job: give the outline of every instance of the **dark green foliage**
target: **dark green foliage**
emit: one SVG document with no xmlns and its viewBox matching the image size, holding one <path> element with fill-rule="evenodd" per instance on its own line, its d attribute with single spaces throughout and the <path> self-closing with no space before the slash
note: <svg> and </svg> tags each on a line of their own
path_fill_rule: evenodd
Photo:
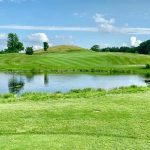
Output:
<svg viewBox="0 0 150 150">
<path fill-rule="evenodd" d="M 98 45 L 93 45 L 95 46 L 91 47 L 91 50 L 96 52 L 100 52 L 101 50 L 100 51 L 100 46 Z"/>
<path fill-rule="evenodd" d="M 14 78 L 11 78 L 8 84 L 9 92 L 12 93 L 16 94 L 19 93 L 24 86 L 24 82 L 20 80 L 17 80 L 17 79 L 13 77 Z"/>
<path fill-rule="evenodd" d="M 145 68 L 148 69 L 150 69 L 150 64 L 146 64 Z"/>
<path fill-rule="evenodd" d="M 100 51 L 105 52 L 119 52 L 121 50 L 117 47 L 111 47 L 113 48 L 110 47 L 106 47 L 108 48 L 104 48 Z"/>
<path fill-rule="evenodd" d="M 119 47 L 121 48 L 117 47 L 109 47 L 101 49 L 101 52 L 118 52 L 131 53 L 137 53 L 138 51 L 136 47 Z"/>
<path fill-rule="evenodd" d="M 49 46 L 48 42 L 43 42 L 44 50 L 44 51 L 48 51 L 46 50 L 50 47 Z"/>
<path fill-rule="evenodd" d="M 117 47 L 108 47 L 101 49 L 100 49 L 98 45 L 94 45 L 91 49 L 91 50 L 99 52 L 118 52 L 133 53 L 146 54 L 150 54 L 150 40 L 146 40 L 148 41 L 143 42 L 137 47 L 119 47 L 121 48 Z"/>
<path fill-rule="evenodd" d="M 0 54 L 4 54 L 5 52 L 3 49 L 1 52 L 0 50 Z"/>
<path fill-rule="evenodd" d="M 20 42 L 18 37 L 17 34 L 11 33 L 8 34 L 7 49 L 6 48 L 5 53 L 17 53 L 22 50 L 24 50 L 24 47 L 22 43 Z"/>
<path fill-rule="evenodd" d="M 33 52 L 33 47 L 27 47 L 25 51 L 27 55 L 32 55 L 34 51 Z"/>
<path fill-rule="evenodd" d="M 138 48 L 138 53 L 143 54 L 150 54 L 150 40 L 148 40 L 140 44 L 140 46 Z"/>
<path fill-rule="evenodd" d="M 18 43 L 16 46 L 17 50 L 19 51 L 24 50 L 24 48 L 23 43 L 19 42 Z"/>
</svg>

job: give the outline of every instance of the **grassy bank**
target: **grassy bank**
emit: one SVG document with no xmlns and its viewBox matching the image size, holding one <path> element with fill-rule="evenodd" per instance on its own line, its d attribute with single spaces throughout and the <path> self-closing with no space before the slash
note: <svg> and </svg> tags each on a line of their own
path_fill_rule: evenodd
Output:
<svg viewBox="0 0 150 150">
<path fill-rule="evenodd" d="M 139 149 L 137 150 L 149 149 L 150 145 L 150 118 L 149 120 L 150 112 L 150 87 L 132 87 L 128 88 L 122 88 L 110 91 L 96 90 L 87 89 L 82 91 L 76 90 L 66 94 L 57 93 L 55 94 L 25 94 L 19 98 L 12 95 L 6 95 L 0 96 L 0 149 L 35 149 L 39 150 L 44 149 L 58 150 L 65 149 L 83 150 L 116 149 Z"/>
<path fill-rule="evenodd" d="M 31 56 L 28 56 L 24 54 L 4 54 L 0 55 L 0 71 L 7 71 L 28 72 L 85 72 L 118 73 L 139 73 L 144 72 L 142 73 L 150 72 L 150 68 L 149 70 L 143 69 L 145 64 L 146 64 L 150 63 L 150 56 L 136 54 L 118 53 L 97 53 L 82 49 L 71 49 L 65 51 L 65 50 L 64 46 L 60 51 L 60 47 L 58 47 L 58 52 L 57 50 L 53 48 L 49 51 L 44 53 L 42 51 L 38 51 L 38 52 Z"/>
</svg>

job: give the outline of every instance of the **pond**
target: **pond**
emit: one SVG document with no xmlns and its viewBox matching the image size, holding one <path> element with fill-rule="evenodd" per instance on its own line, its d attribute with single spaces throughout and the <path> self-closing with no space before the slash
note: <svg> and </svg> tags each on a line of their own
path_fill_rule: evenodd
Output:
<svg viewBox="0 0 150 150">
<path fill-rule="evenodd" d="M 148 81 L 145 76 L 135 75 L 104 75 L 84 74 L 41 74 L 37 75 L 29 74 L 24 75 L 14 74 L 0 73 L 0 94 L 9 93 L 13 93 L 20 94 L 26 92 L 46 92 L 53 93 L 58 91 L 63 92 L 67 92 L 73 89 L 79 89 L 90 88 L 99 89 L 97 88 L 105 89 L 109 89 L 116 88 L 124 86 L 129 86 L 133 85 L 142 86 L 146 86 Z"/>
</svg>

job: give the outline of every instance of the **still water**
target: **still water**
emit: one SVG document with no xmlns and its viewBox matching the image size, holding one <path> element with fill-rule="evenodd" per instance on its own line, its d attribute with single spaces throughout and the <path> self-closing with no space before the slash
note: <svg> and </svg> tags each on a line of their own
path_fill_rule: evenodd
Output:
<svg viewBox="0 0 150 150">
<path fill-rule="evenodd" d="M 48 92 L 53 93 L 58 91 L 63 92 L 67 92 L 73 89 L 77 89 L 92 88 L 96 89 L 100 88 L 105 89 L 110 89 L 125 86 L 137 85 L 138 86 L 146 86 L 146 80 L 147 80 L 144 76 L 136 75 L 109 75 L 111 76 L 105 75 L 101 75 L 81 74 L 44 74 L 36 75 L 30 74 L 26 75 L 12 74 L 0 73 L 0 92 L 1 94 L 8 93 L 15 93 L 20 94 L 26 92 Z"/>
</svg>

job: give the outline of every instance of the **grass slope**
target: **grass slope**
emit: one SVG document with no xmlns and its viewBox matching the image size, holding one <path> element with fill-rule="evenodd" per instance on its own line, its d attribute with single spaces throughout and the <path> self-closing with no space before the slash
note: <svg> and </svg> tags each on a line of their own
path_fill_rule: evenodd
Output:
<svg viewBox="0 0 150 150">
<path fill-rule="evenodd" d="M 140 88 L 133 87 L 129 88 L 124 88 L 107 92 L 99 90 L 100 91 L 87 90 L 79 91 L 77 90 L 64 95 L 59 93 L 51 95 L 49 94 L 26 94 L 23 96 L 16 99 L 15 97 L 7 95 L 0 97 L 0 149 L 6 150 L 17 149 L 25 150 L 28 149 L 44 150 L 48 149 L 55 150 L 66 150 L 70 149 L 79 150 L 97 150 L 101 149 L 105 150 L 117 150 L 115 149 L 124 150 L 126 149 L 131 150 L 136 149 L 140 150 L 149 149 L 150 145 L 150 117 L 150 88 Z"/>
<path fill-rule="evenodd" d="M 61 45 L 57 46 L 49 47 L 47 51 L 45 52 L 42 48 L 41 50 L 37 50 L 36 53 L 43 53 L 56 52 L 67 52 L 80 51 L 85 51 L 86 49 L 76 46 L 72 45 Z"/>
<path fill-rule="evenodd" d="M 31 71 L 35 72 L 54 71 L 58 71 L 79 72 L 83 71 L 87 72 L 91 72 L 98 71 L 96 72 L 104 71 L 108 72 L 112 70 L 117 71 L 123 72 L 124 71 L 133 71 L 138 72 L 139 70 L 143 72 L 144 71 L 146 72 L 141 65 L 146 65 L 144 64 L 150 63 L 150 56 L 136 54 L 120 53 L 98 53 L 79 48 L 75 47 L 67 46 L 59 46 L 61 47 L 56 47 L 50 48 L 52 49 L 47 52 L 42 52 L 40 51 L 31 56 L 28 56 L 24 54 L 4 54 L 0 55 L 0 70 L 3 71 Z"/>
</svg>

